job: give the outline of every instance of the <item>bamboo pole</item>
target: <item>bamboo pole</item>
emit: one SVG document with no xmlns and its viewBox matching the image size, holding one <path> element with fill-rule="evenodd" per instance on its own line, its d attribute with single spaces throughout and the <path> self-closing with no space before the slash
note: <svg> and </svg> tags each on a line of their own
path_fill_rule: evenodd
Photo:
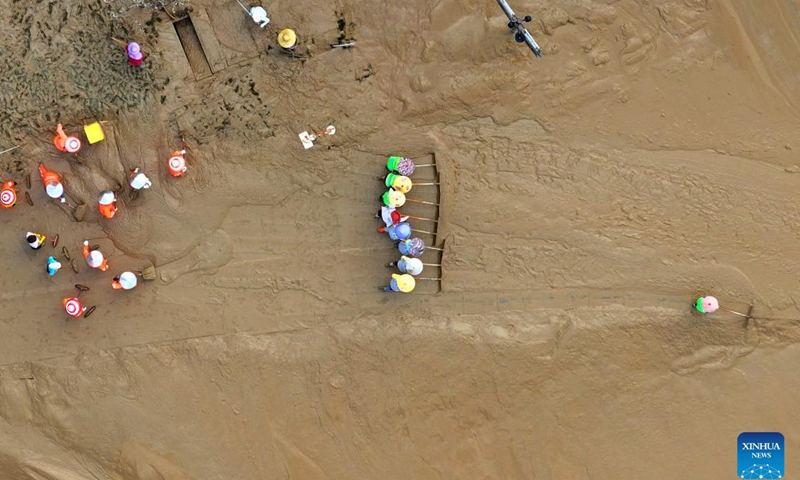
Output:
<svg viewBox="0 0 800 480">
<path fill-rule="evenodd" d="M 406 201 L 409 202 L 418 203 L 436 206 L 440 206 L 439 205 L 438 203 L 429 202 L 420 200 L 406 198 Z"/>
<path fill-rule="evenodd" d="M 18 148 L 20 148 L 20 146 L 18 145 L 2 151 L 0 151 L 0 154 L 2 154 L 6 153 L 10 151 L 12 151 Z"/>
<path fill-rule="evenodd" d="M 747 318 L 749 318 L 749 315 L 731 310 L 720 307 L 719 310 L 736 315 Z"/>
<path fill-rule="evenodd" d="M 410 215 L 400 215 L 405 216 L 409 218 L 428 221 L 435 223 L 438 223 L 438 220 L 431 219 L 429 218 L 416 216 Z"/>
</svg>

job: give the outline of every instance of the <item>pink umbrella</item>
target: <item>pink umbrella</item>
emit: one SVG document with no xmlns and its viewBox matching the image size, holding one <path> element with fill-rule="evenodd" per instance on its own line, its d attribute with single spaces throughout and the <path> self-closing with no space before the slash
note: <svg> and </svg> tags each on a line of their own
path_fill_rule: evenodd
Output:
<svg viewBox="0 0 800 480">
<path fill-rule="evenodd" d="M 698 303 L 701 307 L 704 313 L 712 313 L 719 309 L 719 302 L 715 297 L 711 296 L 705 296 L 698 299 Z"/>
</svg>

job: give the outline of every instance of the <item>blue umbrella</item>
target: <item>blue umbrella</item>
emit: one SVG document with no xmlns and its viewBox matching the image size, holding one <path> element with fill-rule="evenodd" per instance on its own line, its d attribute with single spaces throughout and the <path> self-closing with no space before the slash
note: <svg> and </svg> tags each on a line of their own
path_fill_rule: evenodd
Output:
<svg viewBox="0 0 800 480">
<path fill-rule="evenodd" d="M 402 222 L 395 225 L 389 226 L 386 230 L 392 240 L 404 240 L 408 239 L 411 235 L 411 226 L 406 222 Z"/>
</svg>

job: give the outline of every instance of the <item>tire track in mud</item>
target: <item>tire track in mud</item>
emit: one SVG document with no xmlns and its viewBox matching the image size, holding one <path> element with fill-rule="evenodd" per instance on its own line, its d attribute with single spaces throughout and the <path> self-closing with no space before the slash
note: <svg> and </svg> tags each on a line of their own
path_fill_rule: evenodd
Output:
<svg viewBox="0 0 800 480">
<path fill-rule="evenodd" d="M 398 297 L 391 308 L 398 313 L 398 320 L 376 328 L 396 329 L 403 325 L 423 335 L 428 332 L 472 338 L 491 343 L 504 342 L 530 346 L 532 355 L 546 359 L 555 356 L 570 332 L 576 329 L 601 332 L 644 328 L 651 335 L 658 335 L 655 325 L 668 331 L 677 330 L 683 335 L 710 335 L 717 343 L 703 344 L 691 352 L 675 357 L 670 367 L 675 373 L 688 374 L 704 369 L 730 368 L 740 358 L 752 352 L 762 344 L 777 348 L 800 341 L 800 321 L 772 320 L 759 320 L 758 310 L 748 329 L 744 329 L 740 317 L 702 315 L 692 311 L 691 299 L 679 294 L 583 289 L 533 291 L 445 293 L 436 296 Z M 331 310 L 326 302 L 306 303 L 294 312 L 264 312 L 256 317 L 242 317 L 234 315 L 222 322 L 210 325 L 199 335 L 170 338 L 177 330 L 170 329 L 151 332 L 163 337 L 105 347 L 98 350 L 109 351 L 149 345 L 172 345 L 197 339 L 229 336 L 234 332 L 252 335 L 292 335 L 305 331 L 349 332 L 361 322 L 374 322 L 386 307 L 384 294 L 377 293 L 364 298 L 359 304 L 344 306 Z M 194 287 L 193 292 L 201 294 L 208 288 L 209 294 L 225 287 L 225 278 L 215 278 L 211 287 Z M 54 357 L 31 358 L 26 361 L 40 362 L 74 355 L 65 354 Z M 236 284 L 228 287 L 240 291 L 251 287 Z M 302 289 L 302 285 L 284 285 L 280 288 Z M 451 312 L 449 316 L 440 316 L 442 311 Z M 264 325 L 273 325 L 271 329 L 264 329 Z M 4 367 L 19 362 L 8 362 Z"/>
</svg>

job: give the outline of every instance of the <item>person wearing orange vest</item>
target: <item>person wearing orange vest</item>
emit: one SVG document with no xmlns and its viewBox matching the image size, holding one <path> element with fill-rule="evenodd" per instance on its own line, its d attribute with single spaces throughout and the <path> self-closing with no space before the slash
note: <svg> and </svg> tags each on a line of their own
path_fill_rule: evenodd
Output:
<svg viewBox="0 0 800 480">
<path fill-rule="evenodd" d="M 67 314 L 72 317 L 79 318 L 88 309 L 82 305 L 80 301 L 77 297 L 69 297 L 63 299 L 62 304 L 64 307 Z"/>
<path fill-rule="evenodd" d="M 135 288 L 138 282 L 138 280 L 135 273 L 127 271 L 112 279 L 112 288 L 116 290 L 120 289 L 129 290 Z"/>
<path fill-rule="evenodd" d="M 54 144 L 59 151 L 66 153 L 77 153 L 81 148 L 81 143 L 77 136 L 69 136 L 65 133 L 61 124 L 58 124 L 56 131 L 56 135 L 54 138 Z"/>
<path fill-rule="evenodd" d="M 185 157 L 186 151 L 184 150 L 173 151 L 168 162 L 168 169 L 170 173 L 173 177 L 180 177 L 187 171 L 187 167 Z"/>
<path fill-rule="evenodd" d="M 3 183 L 0 189 L 0 207 L 7 209 L 12 207 L 16 204 L 17 198 L 16 182 L 10 180 Z"/>
<path fill-rule="evenodd" d="M 108 266 L 107 261 L 99 250 L 93 250 L 90 248 L 88 240 L 83 242 L 83 255 L 86 260 L 88 265 L 92 268 L 95 268 L 101 271 L 107 271 L 109 267 Z"/>
<path fill-rule="evenodd" d="M 114 217 L 117 211 L 117 201 L 115 196 L 113 192 L 109 190 L 105 190 L 100 193 L 98 198 L 99 208 L 100 214 L 105 218 L 110 219 Z"/>
<path fill-rule="evenodd" d="M 64 190 L 61 178 L 56 172 L 50 171 L 41 163 L 38 168 L 43 183 L 47 194 L 50 198 L 59 199 L 62 204 L 66 202 Z"/>
</svg>

